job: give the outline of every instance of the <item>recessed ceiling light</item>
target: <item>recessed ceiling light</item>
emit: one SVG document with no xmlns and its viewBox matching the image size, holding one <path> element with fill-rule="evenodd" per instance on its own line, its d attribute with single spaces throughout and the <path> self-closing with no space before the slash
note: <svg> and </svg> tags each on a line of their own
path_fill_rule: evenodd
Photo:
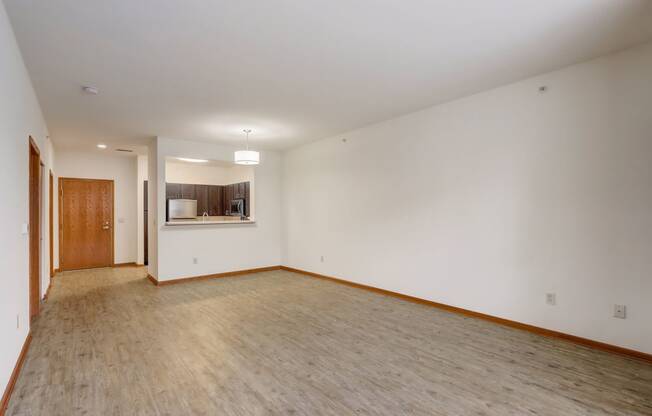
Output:
<svg viewBox="0 0 652 416">
<path fill-rule="evenodd" d="M 99 94 L 99 90 L 95 87 L 89 86 L 83 86 L 82 88 L 84 92 L 88 94 L 95 95 Z"/>
<path fill-rule="evenodd" d="M 209 161 L 204 159 L 185 158 L 181 157 L 177 157 L 178 160 L 186 162 L 197 163 L 205 163 Z"/>
<path fill-rule="evenodd" d="M 105 144 L 97 144 L 97 147 L 100 149 L 106 149 L 107 147 L 107 145 Z"/>
</svg>

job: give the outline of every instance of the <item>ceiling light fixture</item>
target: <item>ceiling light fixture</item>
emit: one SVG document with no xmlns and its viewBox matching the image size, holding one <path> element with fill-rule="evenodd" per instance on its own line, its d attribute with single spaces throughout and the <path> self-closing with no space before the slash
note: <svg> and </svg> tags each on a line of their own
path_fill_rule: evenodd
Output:
<svg viewBox="0 0 652 416">
<path fill-rule="evenodd" d="M 187 158 L 181 157 L 177 157 L 176 159 L 181 161 L 193 163 L 204 163 L 208 162 L 208 160 L 202 159 Z"/>
<path fill-rule="evenodd" d="M 97 147 L 100 149 L 106 149 L 107 147 L 107 145 L 105 144 L 100 144 L 102 143 L 98 144 L 97 143 Z"/>
<path fill-rule="evenodd" d="M 246 129 L 242 131 L 246 134 L 246 150 L 235 151 L 234 160 L 236 164 L 247 165 L 258 165 L 260 162 L 260 157 L 259 152 L 255 151 L 249 150 L 249 134 L 251 133 L 251 129 Z"/>
</svg>

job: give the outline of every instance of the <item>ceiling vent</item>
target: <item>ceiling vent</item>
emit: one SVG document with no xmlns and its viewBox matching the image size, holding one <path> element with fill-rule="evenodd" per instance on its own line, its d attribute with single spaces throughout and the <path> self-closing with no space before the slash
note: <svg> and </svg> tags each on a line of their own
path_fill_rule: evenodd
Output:
<svg viewBox="0 0 652 416">
<path fill-rule="evenodd" d="M 115 151 L 120 152 L 126 152 L 130 153 L 134 151 L 129 149 L 125 149 L 117 148 L 119 149 L 115 149 Z"/>
</svg>

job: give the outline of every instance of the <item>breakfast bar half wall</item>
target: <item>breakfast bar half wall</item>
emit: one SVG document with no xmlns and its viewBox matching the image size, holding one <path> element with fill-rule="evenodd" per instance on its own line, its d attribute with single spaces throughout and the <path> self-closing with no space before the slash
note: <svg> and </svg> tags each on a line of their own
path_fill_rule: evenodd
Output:
<svg viewBox="0 0 652 416">
<path fill-rule="evenodd" d="M 171 160 L 182 158 L 211 161 L 210 165 L 227 165 L 233 163 L 234 147 L 185 139 L 158 137 L 149 145 L 149 206 L 148 229 L 149 275 L 160 284 L 171 280 L 262 268 L 281 263 L 281 153 L 274 151 L 261 151 L 261 163 L 255 167 L 255 185 L 252 179 L 250 189 L 240 183 L 248 181 L 227 179 L 222 183 L 209 183 L 206 173 L 209 169 L 197 170 L 193 178 L 178 170 L 178 166 L 168 169 Z M 168 197 L 187 194 L 172 195 L 176 185 L 185 182 L 187 193 L 193 187 L 195 199 L 203 208 L 204 202 L 197 198 L 197 185 L 202 198 L 205 185 L 221 186 L 221 196 L 223 200 L 212 212 L 208 208 L 208 220 L 188 218 L 176 224 L 171 224 L 167 217 Z M 226 200 L 246 199 L 251 211 L 244 213 L 246 220 L 230 213 L 226 204 Z M 208 192 L 218 193 L 220 188 L 207 186 Z M 202 216 L 198 209 L 198 217 Z M 244 198 L 234 198 L 239 195 Z"/>
</svg>

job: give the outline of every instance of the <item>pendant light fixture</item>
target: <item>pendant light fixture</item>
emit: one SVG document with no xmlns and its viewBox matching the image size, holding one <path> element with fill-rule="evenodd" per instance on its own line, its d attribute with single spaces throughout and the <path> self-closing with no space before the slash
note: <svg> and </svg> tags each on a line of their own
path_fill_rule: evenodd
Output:
<svg viewBox="0 0 652 416">
<path fill-rule="evenodd" d="M 234 160 L 236 164 L 247 165 L 255 165 L 259 164 L 260 160 L 259 152 L 255 151 L 249 150 L 249 135 L 252 131 L 250 129 L 246 129 L 242 131 L 246 134 L 246 150 L 235 151 Z"/>
</svg>

